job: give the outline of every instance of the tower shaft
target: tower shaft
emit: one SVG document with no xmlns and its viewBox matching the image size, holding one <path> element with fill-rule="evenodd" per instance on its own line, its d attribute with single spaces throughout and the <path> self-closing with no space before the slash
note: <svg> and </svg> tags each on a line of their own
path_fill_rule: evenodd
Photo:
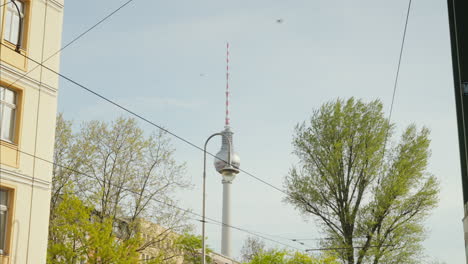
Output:
<svg viewBox="0 0 468 264">
<path fill-rule="evenodd" d="M 231 227 L 230 229 L 231 223 L 231 206 L 230 208 L 231 200 L 230 202 L 231 196 L 231 188 L 232 182 L 223 180 L 223 200 L 222 223 L 223 221 L 222 230 L 222 238 L 221 253 L 225 256 L 231 257 Z"/>
</svg>

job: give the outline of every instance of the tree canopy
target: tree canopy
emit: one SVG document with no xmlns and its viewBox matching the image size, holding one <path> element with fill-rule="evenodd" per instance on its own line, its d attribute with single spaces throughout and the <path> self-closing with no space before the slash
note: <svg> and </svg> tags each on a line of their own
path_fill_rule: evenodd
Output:
<svg viewBox="0 0 468 264">
<path fill-rule="evenodd" d="M 299 252 L 293 252 L 285 250 L 273 249 L 261 252 L 255 255 L 249 262 L 246 262 L 246 264 L 308 264 L 338 264 L 335 257 L 331 256 L 320 256 L 318 257 Z"/>
<path fill-rule="evenodd" d="M 140 240 L 137 236 L 123 241 L 112 232 L 113 226 L 110 218 L 100 222 L 91 205 L 86 205 L 77 197 L 67 192 L 62 195 L 60 203 L 56 207 L 55 216 L 50 224 L 50 237 L 49 241 L 47 263 L 56 264 L 81 263 L 119 264 L 136 263 L 139 258 L 138 250 Z"/>
<path fill-rule="evenodd" d="M 161 241 L 172 239 L 168 234 L 188 231 L 191 227 L 186 223 L 185 213 L 176 208 L 175 191 L 189 186 L 185 176 L 185 165 L 174 160 L 174 150 L 164 132 L 146 135 L 134 118 L 119 118 L 111 122 L 91 121 L 83 123 L 78 131 L 73 131 L 73 123 L 65 120 L 60 113 L 57 118 L 50 216 L 49 241 L 49 263 L 63 263 L 58 261 L 68 259 L 68 255 L 78 257 L 85 252 L 93 252 L 87 258 L 100 256 L 100 263 L 121 263 L 110 261 L 104 262 L 105 248 L 116 249 L 108 254 L 118 256 L 121 247 L 128 247 L 121 252 L 133 252 L 138 256 L 148 248 L 156 249 L 166 244 Z M 140 240 L 142 219 L 159 224 L 157 228 L 149 224 L 146 231 L 152 235 Z M 181 252 L 175 249 L 171 251 L 166 248 L 159 248 L 166 253 L 161 261 L 179 256 Z M 93 240 L 93 232 L 101 235 L 96 237 L 103 240 Z M 120 243 L 116 246 L 115 237 Z M 119 261 L 126 258 L 120 256 Z"/>
<path fill-rule="evenodd" d="M 263 240 L 256 237 L 248 237 L 244 242 L 244 244 L 241 250 L 241 261 L 246 264 L 338 264 L 338 263 L 333 251 L 322 252 L 320 255 L 316 254 L 307 254 L 303 252 L 293 251 L 283 249 L 271 248 L 267 248 Z"/>
<path fill-rule="evenodd" d="M 349 264 L 359 263 L 416 263 L 421 256 L 421 242 L 424 238 L 424 220 L 436 205 L 438 200 L 439 186 L 436 178 L 427 171 L 428 160 L 430 155 L 429 144 L 429 130 L 425 127 L 418 129 L 414 124 L 407 127 L 403 132 L 398 142 L 391 142 L 395 129 L 384 116 L 382 103 L 377 100 L 368 103 L 351 98 L 347 100 L 338 99 L 325 104 L 319 109 L 314 111 L 310 119 L 296 126 L 293 142 L 294 153 L 300 161 L 290 171 L 285 180 L 285 185 L 288 195 L 285 201 L 293 206 L 306 216 L 313 216 L 323 228 L 323 234 L 329 238 L 323 242 L 321 246 L 339 248 L 337 252 L 342 261 Z"/>
</svg>

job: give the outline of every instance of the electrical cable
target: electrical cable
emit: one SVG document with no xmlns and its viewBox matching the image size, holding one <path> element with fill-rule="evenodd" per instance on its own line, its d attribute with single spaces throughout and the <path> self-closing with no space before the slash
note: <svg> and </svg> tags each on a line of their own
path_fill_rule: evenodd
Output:
<svg viewBox="0 0 468 264">
<path fill-rule="evenodd" d="M 176 134 L 133 111 L 96 92 L 72 79 L 56 71 L 23 54 L 21 55 L 37 64 L 43 67 L 66 80 L 92 94 L 126 112 L 161 130 L 166 133 L 193 147 L 202 151 L 205 151 L 200 147 L 186 139 Z M 240 171 L 262 183 L 286 195 L 288 195 L 285 191 L 273 185 L 245 170 L 239 169 Z M 213 154 L 207 151 L 206 153 L 211 156 L 220 160 L 225 161 L 217 157 Z M 304 244 L 293 239 L 287 239 L 292 241 L 303 245 Z M 12 49 L 2 43 L 0 44 Z M 221 224 L 225 225 L 224 223 Z"/>
<path fill-rule="evenodd" d="M 231 225 L 226 224 L 218 220 L 208 217 L 204 217 L 213 223 L 210 224 L 217 224 L 246 233 L 283 245 L 298 250 L 302 249 L 265 237 L 265 236 L 258 235 L 256 231 L 252 231 L 247 229 Z M 86 173 L 77 170 L 40 157 L 36 155 L 20 150 L 16 150 L 23 154 L 34 158 L 70 171 L 94 180 L 98 180 L 96 178 Z M 155 202 L 171 207 L 180 211 L 186 213 L 202 218 L 202 215 L 191 211 L 191 210 L 183 208 L 173 204 L 163 201 L 157 199 L 153 197 L 144 196 L 142 197 L 148 198 Z M 126 188 L 122 188 L 122 190 L 126 191 L 133 194 L 140 195 L 139 193 L 133 190 Z M 110 186 L 119 187 L 114 184 L 110 183 L 109 182 Z M 200 219 L 196 221 L 202 222 L 202 220 Z M 209 223 L 209 222 L 205 220 L 205 223 Z M 195 218 L 191 220 L 196 220 Z"/>
<path fill-rule="evenodd" d="M 409 0 L 406 17 L 404 29 L 401 44 L 398 62 L 397 67 L 394 84 L 392 97 L 390 110 L 388 119 L 390 123 L 392 115 L 394 104 L 396 92 L 398 84 L 400 70 L 405 41 L 406 39 L 407 28 L 411 9 L 412 0 Z"/>
<path fill-rule="evenodd" d="M 78 82 L 44 65 L 24 54 L 20 54 L 20 55 L 37 64 L 41 66 L 71 83 L 83 89 L 92 94 L 124 111 L 137 118 L 159 129 L 164 132 L 197 149 L 203 152 L 203 148 L 202 148 L 186 139 L 153 122 L 148 119 L 124 106 L 123 106 L 93 90 Z M 242 169 L 238 170 L 262 183 L 288 196 L 288 194 L 283 190 L 273 185 L 258 177 L 253 174 Z M 211 156 L 227 163 L 228 162 L 223 160 L 211 153 L 207 151 L 206 153 Z M 0 43 L 2 45 L 9 49 L 13 49 L 12 48 L 3 43 Z"/>
<path fill-rule="evenodd" d="M 347 250 L 351 248 L 354 249 L 359 249 L 366 248 L 363 246 L 355 246 L 353 247 L 338 247 L 322 248 L 318 248 L 306 249 L 306 252 L 317 251 L 324 251 L 341 250 Z M 379 245 L 375 245 L 367 246 L 370 248 L 377 248 L 388 247 L 392 247 L 396 245 L 392 245 L 390 244 L 388 245 L 383 245 L 377 246 Z"/>
<path fill-rule="evenodd" d="M 395 98 L 397 89 L 401 65 L 403 54 L 406 37 L 411 8 L 412 0 L 409 0 L 407 9 L 406 16 L 403 33 L 400 48 L 399 56 L 397 66 L 394 83 L 393 88 L 392 98 L 388 117 L 387 121 L 388 127 L 385 135 L 382 153 L 382 163 L 384 162 L 386 147 L 388 142 L 388 138 L 391 127 L 391 119 L 394 107 Z M 380 173 L 383 178 L 383 168 L 386 167 L 382 165 Z M 371 245 L 367 245 L 367 248 L 372 247 L 376 247 Z M 367 240 L 365 244 L 370 243 L 370 240 Z M 378 183 L 380 186 L 380 179 L 378 179 Z M 357 247 L 360 248 L 366 248 L 364 247 Z"/>
<path fill-rule="evenodd" d="M 267 237 L 266 236 L 274 237 L 275 235 L 272 235 L 256 231 L 246 229 L 231 225 L 226 224 L 218 220 L 208 217 L 204 217 L 210 221 L 205 220 L 204 223 L 214 225 L 223 226 L 249 234 L 281 245 L 295 249 L 299 251 L 303 251 L 304 250 L 298 248 L 278 241 Z M 17 150 L 26 155 L 28 155 L 41 160 L 48 163 L 52 164 L 89 178 L 95 179 L 94 177 L 85 173 L 79 171 L 48 160 L 42 158 L 20 150 Z M 175 205 L 166 202 L 151 198 L 152 201 L 174 208 L 185 213 L 191 214 L 195 216 L 202 217 L 202 215 L 195 213 L 188 209 L 185 209 Z M 340 249 L 338 248 L 321 248 L 317 249 L 308 249 L 304 251 L 322 250 L 329 250 Z M 139 193 L 126 188 L 121 189 L 137 195 Z M 203 222 L 203 219 L 188 218 L 195 221 Z M 291 239 L 283 237 L 276 236 L 288 240 L 295 241 L 295 239 Z M 388 245 L 384 245 L 380 247 L 384 247 Z M 359 247 L 353 247 L 356 248 L 361 248 Z"/>
<path fill-rule="evenodd" d="M 68 77 L 53 70 L 42 64 L 49 59 L 54 56 L 67 47 L 103 22 L 124 7 L 134 0 L 129 0 L 123 5 L 100 21 L 92 27 L 86 31 L 81 34 L 61 49 L 44 61 L 40 63 L 29 57 L 21 53 L 21 55 L 37 64 L 33 69 L 25 74 L 10 85 L 16 82 L 38 67 L 41 66 L 83 89 L 108 102 L 134 116 L 156 127 L 174 137 L 202 151 L 202 148 L 187 140 L 160 126 L 144 117 L 129 109 L 84 86 Z M 394 86 L 391 105 L 389 116 L 389 121 L 390 121 L 393 109 L 397 87 L 403 51 L 407 28 L 411 5 L 411 0 L 409 0 L 408 10 L 406 18 L 405 26 L 400 53 L 395 81 Z M 248 172 L 244 170 L 239 170 L 242 172 L 262 183 L 267 185 L 274 189 L 281 192 L 286 195 L 288 195 L 285 191 Z M 211 156 L 217 158 L 212 153 L 206 152 Z M 289 239 L 293 241 L 298 241 L 293 239 Z M 10 48 L 2 43 L 5 47 Z"/>
<path fill-rule="evenodd" d="M 55 52 L 45 60 L 44 59 L 42 64 L 38 64 L 30 70 L 23 74 L 14 81 L 5 88 L 9 88 L 17 82 L 25 77 L 40 66 L 43 66 L 43 63 L 47 62 L 50 59 L 55 56 L 68 47 L 78 40 L 97 27 L 105 21 L 111 17 L 119 11 L 135 0 L 128 0 L 123 4 L 121 5 L 106 16 L 94 24 L 86 30 L 74 38 L 64 46 Z"/>
<path fill-rule="evenodd" d="M 35 192 L 34 186 L 36 178 L 36 159 L 33 159 L 32 167 L 31 191 L 30 204 L 29 213 L 28 236 L 27 242 L 26 263 L 29 263 L 30 241 L 31 239 L 31 231 L 33 208 L 33 203 Z M 38 97 L 37 101 L 36 114 L 34 146 L 34 155 L 37 155 L 38 137 L 39 120 L 40 112 L 41 94 L 42 90 L 43 80 L 43 68 L 41 67 L 40 71 L 38 93 Z M 47 17 L 49 5 L 49 0 L 45 0 L 44 18 L 42 39 L 41 60 L 44 64 L 44 53 L 45 47 L 46 31 Z"/>
</svg>

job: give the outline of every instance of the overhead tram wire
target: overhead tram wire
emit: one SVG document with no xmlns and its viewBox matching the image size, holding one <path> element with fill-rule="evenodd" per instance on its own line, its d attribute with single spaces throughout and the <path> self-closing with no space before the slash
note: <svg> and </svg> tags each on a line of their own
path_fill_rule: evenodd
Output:
<svg viewBox="0 0 468 264">
<path fill-rule="evenodd" d="M 385 135 L 382 153 L 382 162 L 384 162 L 386 150 L 386 148 L 391 127 L 391 120 L 394 107 L 394 105 L 398 83 L 399 78 L 402 59 L 407 32 L 409 18 L 412 4 L 412 0 L 408 0 L 408 4 L 406 16 L 403 33 L 400 48 L 399 55 L 395 77 L 393 86 L 393 90 L 390 108 L 389 114 L 387 120 L 388 127 L 386 133 L 385 131 Z M 379 173 L 383 174 L 383 170 L 384 166 L 381 166 L 381 172 Z"/>
<path fill-rule="evenodd" d="M 301 251 L 305 251 L 304 250 L 264 236 L 258 234 L 259 232 L 250 230 L 243 228 L 231 225 L 226 224 L 221 221 L 208 217 L 204 217 L 210 221 L 205 221 L 205 223 L 210 224 L 215 224 L 223 226 L 246 233 L 275 243 Z M 42 161 L 59 167 L 88 178 L 96 180 L 96 178 L 91 175 L 63 165 L 57 163 L 27 152 L 18 149 L 18 152 Z M 185 213 L 200 217 L 200 219 L 188 218 L 195 221 L 202 222 L 202 215 L 199 214 L 170 203 L 163 201 L 157 199 L 153 197 L 144 196 L 142 197 L 149 198 L 153 201 L 163 205 L 168 206 Z M 127 191 L 133 194 L 141 195 L 137 192 L 127 188 L 123 188 L 122 190 Z M 111 186 L 118 187 L 114 184 L 110 184 Z"/>
<path fill-rule="evenodd" d="M 80 39 L 108 19 L 112 17 L 112 16 L 135 0 L 127 0 L 127 1 L 114 10 L 103 18 L 94 24 L 86 30 L 74 38 L 61 48 L 45 59 L 42 63 L 35 66 L 30 70 L 23 74 L 14 81 L 5 88 L 9 88 L 17 82 L 25 77 L 40 66 L 45 66 L 42 64 L 46 62 L 74 43 Z M 5 5 L 12 1 L 8 1 L 10 2 L 3 4 Z"/>
<path fill-rule="evenodd" d="M 352 247 L 339 247 L 321 248 L 312 248 L 304 250 L 307 252 L 318 251 L 330 251 L 343 250 L 347 250 L 351 248 L 354 249 L 360 249 L 365 248 L 362 246 L 356 246 Z M 391 247 L 396 246 L 391 244 L 386 244 L 384 245 L 372 245 L 368 247 L 371 248 L 380 248 Z"/>
<path fill-rule="evenodd" d="M 70 78 L 51 69 L 43 64 L 85 35 L 130 3 L 135 0 L 129 0 L 97 23 L 71 41 L 59 50 L 53 54 L 41 63 L 23 54 L 20 55 L 38 64 L 32 69 L 10 84 L 12 85 L 29 74 L 38 67 L 41 66 L 70 82 L 107 102 L 108 102 L 130 114 L 150 124 L 193 147 L 203 151 L 202 148 L 155 123 L 127 108 L 118 104 L 102 95 L 84 86 Z M 398 79 L 406 33 L 407 27 L 411 4 L 412 0 L 409 0 L 408 12 L 407 14 L 403 38 L 400 53 L 397 71 L 392 98 L 391 108 L 389 116 L 389 122 L 392 114 Z M 285 191 L 244 170 L 240 169 L 240 171 L 262 183 L 286 195 L 288 195 Z M 216 158 L 212 153 L 206 152 L 211 156 Z M 299 239 L 287 239 L 293 241 L 299 241 Z M 1 44 L 10 49 L 11 48 L 2 43 Z M 327 250 L 325 249 L 311 249 L 314 250 Z M 215 220 L 213 220 L 221 224 L 225 224 Z M 24 152 L 20 151 L 24 154 L 28 154 Z M 7 1 L 4 5 L 9 3 Z M 230 226 L 228 227 L 232 228 L 234 227 Z M 183 210 L 185 209 L 177 208 Z M 240 229 L 238 230 L 245 231 Z M 259 236 L 254 234 L 252 235 Z"/>
<path fill-rule="evenodd" d="M 289 238 L 284 236 L 269 234 L 257 231 L 255 231 L 256 233 L 261 235 L 268 236 L 284 240 L 289 241 L 291 241 L 301 245 L 305 247 L 310 247 L 312 246 L 308 245 L 300 240 L 299 239 Z M 323 240 L 321 239 L 315 239 L 318 240 Z"/>
<path fill-rule="evenodd" d="M 394 104 L 396 92 L 398 84 L 400 70 L 401 66 L 402 56 L 403 54 L 406 37 L 409 18 L 411 9 L 412 1 L 413 0 L 409 0 L 408 5 L 405 23 L 402 39 L 400 49 L 399 56 L 396 73 L 394 83 L 393 91 L 390 110 L 388 119 L 390 124 L 390 122 L 392 115 Z"/>
<path fill-rule="evenodd" d="M 203 151 L 200 147 L 180 136 L 160 126 L 144 117 L 125 107 L 113 101 L 70 78 L 50 68 L 27 56 L 21 53 L 22 56 L 35 63 L 38 64 L 53 73 L 83 89 L 107 102 L 144 121 L 149 124 L 158 128 L 164 132 L 184 142 L 193 147 Z M 272 239 L 266 238 L 246 229 L 241 228 L 226 224 L 220 221 L 210 218 L 206 217 L 206 219 L 219 224 L 224 225 L 232 229 L 235 229 L 258 237 L 272 241 L 276 241 L 274 242 L 280 244 L 299 250 L 299 248 L 289 245 L 283 243 Z M 23 151 L 19 150 L 18 151 L 26 155 L 28 155 L 49 163 L 54 164 L 62 168 L 68 169 L 87 177 L 93 177 L 78 171 L 47 160 Z M 243 170 L 240 170 L 249 176 L 287 195 L 287 193 L 279 188 L 261 179 L 250 173 Z M 189 210 L 181 208 L 177 206 L 161 201 L 155 199 L 151 199 L 154 201 L 174 208 L 181 211 L 195 215 L 200 217 L 202 216 Z M 13 49 L 12 48 L 2 43 L 0 43 L 2 45 L 9 49 Z M 216 158 L 217 157 L 209 152 L 205 152 L 209 155 Z M 327 250 L 327 248 L 323 248 L 323 250 Z"/>
<path fill-rule="evenodd" d="M 35 190 L 34 186 L 36 178 L 36 161 L 38 160 L 34 157 L 32 164 L 31 194 L 30 200 L 29 217 L 28 231 L 27 248 L 26 261 L 28 264 L 30 255 L 29 256 L 30 248 L 31 232 L 33 208 L 33 202 L 35 194 Z M 41 66 L 39 77 L 39 82 L 37 100 L 35 127 L 34 150 L 34 155 L 35 157 L 37 153 L 38 141 L 38 137 L 39 119 L 41 107 L 41 98 L 43 82 L 43 69 Z M 41 62 L 44 63 L 44 56 L 45 44 L 47 28 L 47 22 L 49 7 L 49 0 L 45 0 L 44 19 L 42 37 Z"/>
<path fill-rule="evenodd" d="M 162 127 L 127 108 L 120 105 L 98 93 L 92 90 L 64 75 L 55 71 L 48 67 L 29 57 L 25 55 L 21 54 L 21 55 L 37 64 L 36 67 L 41 66 L 55 74 L 76 85 L 83 89 L 108 102 L 121 109 L 142 120 L 152 125 L 178 139 L 192 146 L 193 147 L 203 151 L 201 148 L 193 143 Z M 256 176 L 251 173 L 241 169 L 238 169 L 242 172 L 260 182 L 286 195 L 289 195 L 285 191 L 275 186 Z M 291 241 L 299 244 L 305 246 L 305 243 L 291 239 L 281 238 L 283 239 Z M 207 151 L 207 154 L 215 158 L 220 159 L 213 154 Z M 10 48 L 2 43 L 1 44 L 8 48 Z"/>
<path fill-rule="evenodd" d="M 209 217 L 205 217 L 205 222 L 205 223 L 209 224 L 220 225 L 252 235 L 287 247 L 295 249 L 299 251 L 307 251 L 305 252 L 314 251 L 327 251 L 332 250 L 345 249 L 343 248 L 326 248 L 304 249 L 300 249 L 294 246 L 266 237 L 267 236 L 275 236 L 269 234 L 259 235 L 261 232 L 254 231 L 232 225 L 228 225 L 218 220 Z M 88 174 L 66 166 L 57 163 L 35 155 L 18 149 L 18 152 L 42 161 L 59 167 L 89 178 L 96 179 L 96 178 Z M 201 215 L 192 211 L 188 209 L 183 208 L 170 203 L 146 196 L 143 197 L 149 198 L 153 201 L 173 208 L 182 212 L 190 214 L 195 216 L 200 217 L 200 219 L 192 218 L 187 218 L 194 221 L 202 222 Z M 140 195 L 139 193 L 130 189 L 124 188 L 121 190 L 127 191 L 134 194 Z M 393 246 L 395 245 L 383 245 L 380 247 L 386 247 Z M 115 187 L 114 183 L 109 185 L 111 185 Z M 361 248 L 359 247 L 352 247 L 355 248 Z M 370 246 L 373 247 L 378 247 L 376 246 Z"/>
<path fill-rule="evenodd" d="M 205 216 L 205 223 L 214 225 L 223 226 L 249 234 L 271 242 L 295 249 L 299 251 L 304 251 L 308 252 L 313 251 L 328 251 L 332 250 L 347 249 L 345 248 L 323 248 L 301 249 L 291 245 L 273 239 L 268 237 L 276 237 L 273 235 L 251 230 L 231 225 L 228 225 L 218 220 Z M 42 161 L 59 167 L 89 178 L 95 179 L 96 178 L 83 172 L 77 170 L 40 157 L 24 151 L 19 150 L 17 151 L 21 153 Z M 186 218 L 193 221 L 202 222 L 201 215 L 192 211 L 188 209 L 183 208 L 170 203 L 153 198 L 150 198 L 152 201 L 171 207 L 182 212 L 190 214 L 199 217 L 201 219 L 188 217 Z M 134 194 L 139 194 L 138 192 L 125 188 L 121 189 Z M 275 236 L 286 240 L 290 240 L 294 242 L 295 239 L 290 239 L 284 237 Z M 379 247 L 390 247 L 395 245 L 383 245 Z M 363 248 L 361 247 L 352 247 L 355 248 Z M 145 196 L 145 198 L 149 198 L 148 196 Z M 115 188 L 115 184 L 110 184 L 113 185 Z M 379 246 L 370 246 L 373 247 L 377 247 Z"/>
<path fill-rule="evenodd" d="M 142 116 L 131 110 L 117 103 L 94 91 L 66 76 L 54 70 L 23 54 L 21 54 L 22 56 L 41 66 L 53 73 L 57 75 L 83 89 L 107 102 L 142 120 L 151 125 L 156 127 L 166 133 L 202 151 L 204 150 L 195 144 L 155 123 Z M 288 195 L 285 191 L 248 172 L 239 168 L 240 171 L 262 183 L 286 195 Z M 205 152 L 209 155 L 215 158 L 217 158 L 215 155 L 209 152 Z M 2 43 L 1 44 L 7 48 L 12 49 L 10 47 Z M 299 243 L 291 239 L 287 239 L 297 243 Z M 216 220 L 210 219 L 213 221 L 218 221 Z M 221 224 L 225 225 L 224 223 Z"/>
<path fill-rule="evenodd" d="M 20 55 L 37 64 L 41 66 L 71 83 L 81 88 L 105 101 L 136 117 L 170 135 L 191 146 L 203 152 L 203 148 L 199 147 L 199 146 L 161 126 L 124 106 L 123 106 L 93 90 L 78 82 L 48 67 L 24 54 L 20 54 Z M 278 187 L 274 186 L 273 184 L 269 183 L 253 174 L 242 169 L 238 170 L 262 183 L 288 196 L 286 192 Z M 208 151 L 206 153 L 211 156 L 217 159 L 220 159 Z M 9 49 L 13 49 L 5 44 L 1 42 L 0 44 Z M 223 161 L 227 163 L 227 161 L 221 160 Z"/>
<path fill-rule="evenodd" d="M 409 18 L 412 4 L 412 0 L 408 0 L 408 4 L 406 16 L 403 33 L 400 48 L 399 55 L 395 77 L 393 86 L 393 90 L 391 102 L 390 109 L 388 117 L 388 126 L 389 126 L 385 135 L 383 152 L 382 153 L 382 158 L 384 158 L 390 129 L 392 115 L 393 113 L 394 105 L 398 83 L 399 78 L 402 59 L 407 32 Z"/>
<path fill-rule="evenodd" d="M 68 81 L 109 103 L 142 120 L 172 136 L 184 142 L 193 147 L 203 151 L 200 147 L 176 134 L 160 126 L 144 117 L 129 109 L 119 104 L 92 90 L 68 77 L 55 71 L 31 58 L 23 54 L 21 55 L 37 64 L 33 70 L 38 67 L 41 66 L 63 78 Z M 400 68 L 403 50 L 406 34 L 411 4 L 411 0 L 409 0 L 409 3 L 405 26 L 398 64 L 393 93 L 390 113 L 389 118 L 389 122 L 393 109 L 394 101 L 397 87 Z M 119 10 L 134 0 L 129 0 L 122 6 L 110 14 L 88 30 L 83 33 L 71 42 L 69 43 L 50 57 L 43 62 L 45 62 L 59 52 L 67 47 L 90 31 L 98 25 L 114 14 Z M 286 195 L 288 195 L 285 191 L 244 170 L 240 169 L 240 171 L 262 183 Z M 211 156 L 216 158 L 212 153 L 206 152 Z M 20 79 L 27 75 L 30 72 L 24 74 Z M 2 43 L 6 48 L 12 49 L 11 48 Z M 289 240 L 295 241 L 293 238 Z M 12 83 L 12 84 L 19 80 L 19 79 Z"/>
<path fill-rule="evenodd" d="M 412 0 L 409 0 L 407 10 L 402 39 L 400 47 L 399 55 L 395 77 L 394 81 L 392 97 L 390 109 L 388 119 L 389 128 L 387 130 L 385 137 L 384 146 L 382 156 L 386 155 L 385 154 L 386 145 L 388 140 L 388 135 L 390 128 L 390 124 L 393 111 L 396 93 L 397 90 L 399 77 L 404 48 L 407 32 L 409 18 L 412 4 Z M 335 250 L 345 250 L 350 248 L 343 247 L 339 248 L 330 248 L 326 249 L 322 248 L 313 248 L 305 250 L 308 252 L 312 251 Z M 381 247 L 390 247 L 396 245 L 385 245 L 377 246 L 371 245 L 370 248 Z M 293 239 L 296 241 L 317 240 L 321 240 L 313 238 L 314 239 Z M 365 247 L 360 246 L 356 246 L 352 249 L 360 249 Z M 322 240 L 328 239 L 327 237 Z"/>
</svg>

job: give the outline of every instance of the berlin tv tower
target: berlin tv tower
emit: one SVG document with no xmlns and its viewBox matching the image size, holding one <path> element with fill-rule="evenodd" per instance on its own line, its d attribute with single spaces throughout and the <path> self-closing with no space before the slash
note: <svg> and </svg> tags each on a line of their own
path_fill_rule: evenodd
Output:
<svg viewBox="0 0 468 264">
<path fill-rule="evenodd" d="M 222 144 L 221 149 L 217 154 L 214 161 L 214 165 L 217 171 L 222 175 L 223 193 L 222 232 L 221 253 L 227 257 L 231 257 L 231 204 L 230 200 L 231 194 L 231 186 L 234 179 L 239 172 L 240 162 L 240 157 L 234 152 L 233 143 L 233 133 L 230 128 L 229 109 L 229 43 L 227 43 L 226 70 L 226 109 L 225 128 L 222 132 Z M 227 163 L 228 159 L 229 143 L 231 143 L 231 166 Z"/>
</svg>

